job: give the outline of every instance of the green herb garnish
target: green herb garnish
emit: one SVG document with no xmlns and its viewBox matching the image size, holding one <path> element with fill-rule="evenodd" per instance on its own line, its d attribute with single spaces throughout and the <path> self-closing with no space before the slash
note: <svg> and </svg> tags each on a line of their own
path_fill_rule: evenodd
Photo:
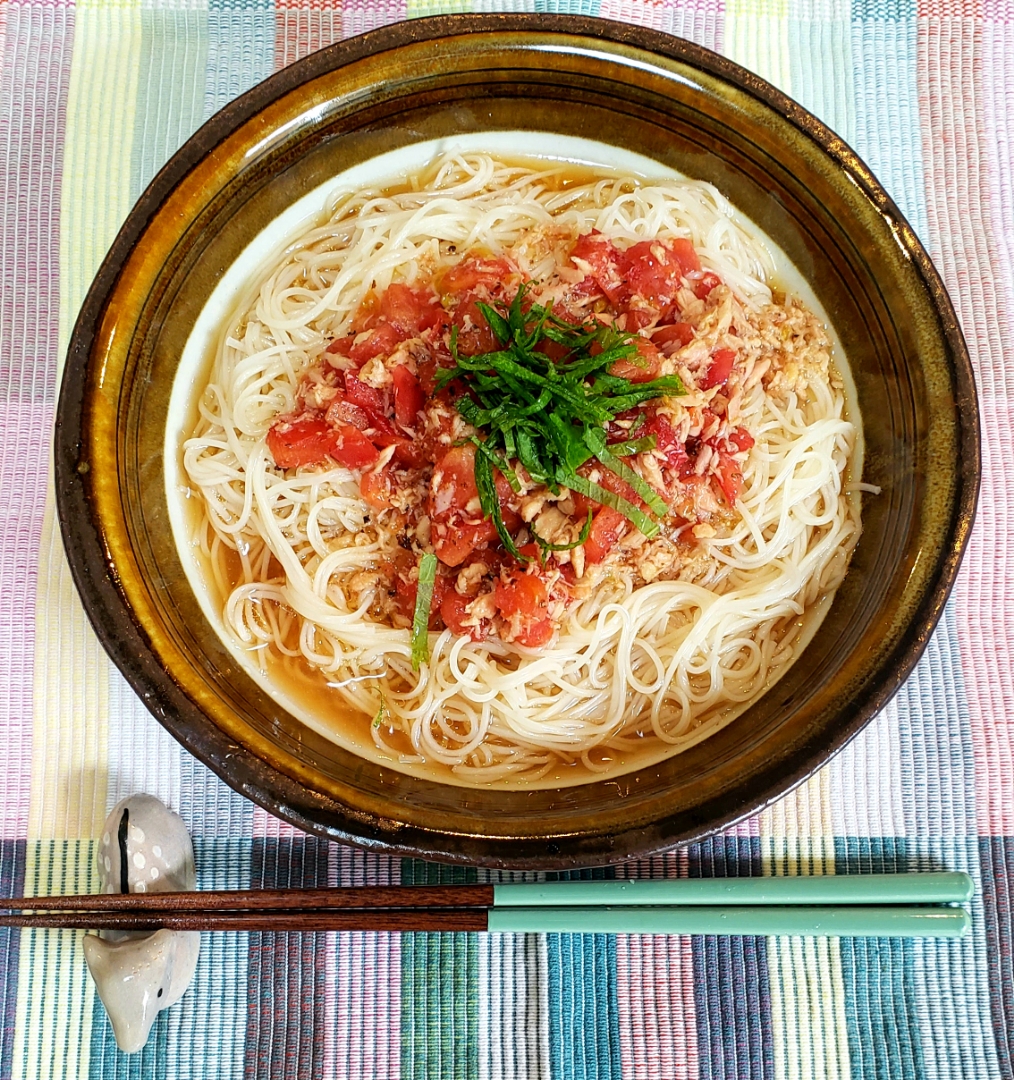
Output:
<svg viewBox="0 0 1014 1080">
<path fill-rule="evenodd" d="M 466 358 L 458 353 L 456 332 L 452 331 L 450 346 L 454 366 L 438 373 L 439 388 L 458 380 L 469 392 L 455 403 L 460 413 L 483 437 L 476 437 L 475 479 L 484 516 L 491 519 L 507 551 L 524 562 L 502 519 L 492 470 L 499 469 L 516 492 L 521 488 L 510 463 L 517 460 L 535 482 L 545 484 L 554 494 L 566 486 L 622 513 L 646 536 L 656 536 L 659 524 L 633 503 L 577 475 L 577 470 L 592 458 L 627 483 L 655 516 L 665 516 L 669 506 L 621 458 L 654 448 L 654 436 L 607 445 L 604 427 L 621 413 L 658 397 L 682 395 L 686 390 L 676 374 L 637 384 L 607 371 L 620 359 L 636 361 L 640 354 L 632 336 L 593 321 L 575 325 L 556 316 L 550 306 L 524 303 L 530 283 L 520 286 L 509 307 L 476 304 L 502 349 Z M 590 518 L 577 542 L 555 547 L 536 537 L 542 550 L 568 550 L 584 542 L 590 528 Z M 554 343 L 563 354 L 555 361 L 538 347 L 546 342 Z"/>
<path fill-rule="evenodd" d="M 437 556 L 431 552 L 423 555 L 420 562 L 416 599 L 413 620 L 411 644 L 411 658 L 413 670 L 417 671 L 422 663 L 428 661 L 428 636 L 429 620 L 437 568 Z"/>
<path fill-rule="evenodd" d="M 669 507 L 652 487 L 607 448 L 605 433 L 602 429 L 586 429 L 584 435 L 586 444 L 599 462 L 616 474 L 629 485 L 654 513 L 661 515 L 668 513 Z"/>
<path fill-rule="evenodd" d="M 572 550 L 584 544 L 590 534 L 593 516 L 592 511 L 588 510 L 586 521 L 578 536 L 573 542 L 561 544 L 555 544 L 545 540 L 532 528 L 532 534 L 542 553 L 549 551 L 554 551 L 558 552 Z"/>
<path fill-rule="evenodd" d="M 648 538 L 654 537 L 659 531 L 658 524 L 636 506 L 617 494 L 576 474 L 564 477 L 566 486 L 603 505 L 611 507 L 624 515 Z"/>
</svg>

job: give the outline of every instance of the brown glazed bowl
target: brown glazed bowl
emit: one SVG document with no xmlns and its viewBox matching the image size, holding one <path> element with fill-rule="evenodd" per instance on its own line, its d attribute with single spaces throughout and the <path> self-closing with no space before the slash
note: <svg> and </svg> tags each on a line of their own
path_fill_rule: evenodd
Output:
<svg viewBox="0 0 1014 1080">
<path fill-rule="evenodd" d="M 772 802 L 817 769 L 881 709 L 913 668 L 943 608 L 971 527 L 979 476 L 979 429 L 971 366 L 952 308 L 930 260 L 901 214 L 860 160 L 821 123 L 762 80 L 703 48 L 651 31 L 583 17 L 464 15 L 404 23 L 326 48 L 274 76 L 214 116 L 169 162 L 133 209 L 90 290 L 73 334 L 60 397 L 56 436 L 56 483 L 64 540 L 80 595 L 106 649 L 153 713 L 187 748 L 240 792 L 298 826 L 340 841 L 397 853 L 494 867 L 563 868 L 611 863 L 700 838 Z M 551 791 L 476 790 L 416 779 L 366 761 L 319 737 L 292 717 L 243 672 L 201 613 L 170 535 L 163 470 L 167 401 L 183 345 L 213 285 L 253 235 L 302 194 L 343 169 L 395 148 L 444 135 L 507 129 L 585 136 L 646 155 L 685 174 L 713 182 L 788 253 L 836 325 L 853 373 L 865 426 L 865 479 L 883 490 L 864 505 L 864 533 L 831 610 L 800 660 L 749 710 L 705 741 L 659 764 L 613 780 Z"/>
</svg>

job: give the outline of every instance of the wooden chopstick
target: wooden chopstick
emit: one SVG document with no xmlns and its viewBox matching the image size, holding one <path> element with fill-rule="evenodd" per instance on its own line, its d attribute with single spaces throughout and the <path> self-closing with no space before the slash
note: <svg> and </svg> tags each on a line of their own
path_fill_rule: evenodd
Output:
<svg viewBox="0 0 1014 1080">
<path fill-rule="evenodd" d="M 465 884 L 461 885 L 383 886 L 362 886 L 327 888 L 290 888 L 274 889 L 115 894 L 91 894 L 0 899 L 0 910 L 123 913 L 140 912 L 181 913 L 262 911 L 358 909 L 489 908 L 494 904 L 494 884 Z"/>
<path fill-rule="evenodd" d="M 479 908 L 459 909 L 381 909 L 364 910 L 281 910 L 158 912 L 149 913 L 113 912 L 44 912 L 36 914 L 0 915 L 0 927 L 137 931 L 152 931 L 165 928 L 182 931 L 248 931 L 315 932 L 344 930 L 403 931 L 486 931 L 488 927 L 488 910 Z"/>
</svg>

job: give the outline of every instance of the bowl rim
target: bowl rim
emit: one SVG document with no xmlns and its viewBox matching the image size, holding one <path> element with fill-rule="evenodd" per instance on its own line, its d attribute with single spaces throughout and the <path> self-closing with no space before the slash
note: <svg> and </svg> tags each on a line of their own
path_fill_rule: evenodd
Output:
<svg viewBox="0 0 1014 1080">
<path fill-rule="evenodd" d="M 104 648 L 155 717 L 192 753 L 237 791 L 296 827 L 361 847 L 440 861 L 508 868 L 561 869 L 616 863 L 715 834 L 781 799 L 830 760 L 883 708 L 915 667 L 944 609 L 972 529 L 981 472 L 980 427 L 972 364 L 953 306 L 934 264 L 899 209 L 856 153 L 820 120 L 762 78 L 703 46 L 659 31 L 590 16 L 499 13 L 444 15 L 393 24 L 328 46 L 279 71 L 228 104 L 203 124 L 156 174 L 126 218 L 89 288 L 71 335 L 56 411 L 54 463 L 58 516 L 71 573 L 93 627 Z M 400 823 L 397 831 L 377 830 L 361 814 L 305 786 L 234 741 L 200 713 L 147 650 L 147 637 L 119 588 L 90 505 L 86 462 L 81 461 L 81 434 L 85 413 L 85 378 L 106 305 L 131 251 L 171 192 L 192 168 L 194 156 L 203 156 L 268 105 L 307 82 L 366 57 L 412 45 L 472 32 L 598 39 L 690 65 L 753 96 L 811 140 L 859 187 L 877 211 L 896 225 L 899 238 L 939 317 L 941 331 L 953 357 L 960 458 L 946 552 L 939 557 L 936 577 L 898 641 L 890 676 L 862 697 L 850 722 L 839 728 L 821 752 L 786 770 L 746 802 L 668 837 L 663 846 L 649 829 L 635 828 L 605 840 L 560 849 L 572 838 L 500 841 L 512 853 L 491 857 L 474 849 L 491 839 L 474 834 L 449 851 L 439 843 L 446 833 Z M 195 719 L 202 739 L 194 739 Z"/>
</svg>

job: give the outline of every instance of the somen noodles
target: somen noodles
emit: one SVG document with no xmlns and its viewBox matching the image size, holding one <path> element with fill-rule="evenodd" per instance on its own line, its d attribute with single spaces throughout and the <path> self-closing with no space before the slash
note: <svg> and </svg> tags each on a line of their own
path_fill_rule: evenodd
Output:
<svg viewBox="0 0 1014 1080">
<path fill-rule="evenodd" d="M 230 630 L 269 673 L 286 667 L 314 671 L 390 760 L 404 769 L 443 766 L 460 782 L 533 782 L 574 764 L 588 780 L 636 761 L 647 746 L 674 753 L 721 725 L 771 684 L 800 651 L 807 619 L 840 584 L 858 536 L 858 497 L 844 479 L 858 435 L 818 316 L 778 290 L 770 251 L 711 185 L 683 180 L 649 180 L 555 162 L 518 162 L 467 152 L 446 155 L 406 182 L 334 195 L 326 213 L 249 286 L 220 334 L 196 427 L 184 448 L 185 475 L 203 498 L 196 538 Z"/>
</svg>

